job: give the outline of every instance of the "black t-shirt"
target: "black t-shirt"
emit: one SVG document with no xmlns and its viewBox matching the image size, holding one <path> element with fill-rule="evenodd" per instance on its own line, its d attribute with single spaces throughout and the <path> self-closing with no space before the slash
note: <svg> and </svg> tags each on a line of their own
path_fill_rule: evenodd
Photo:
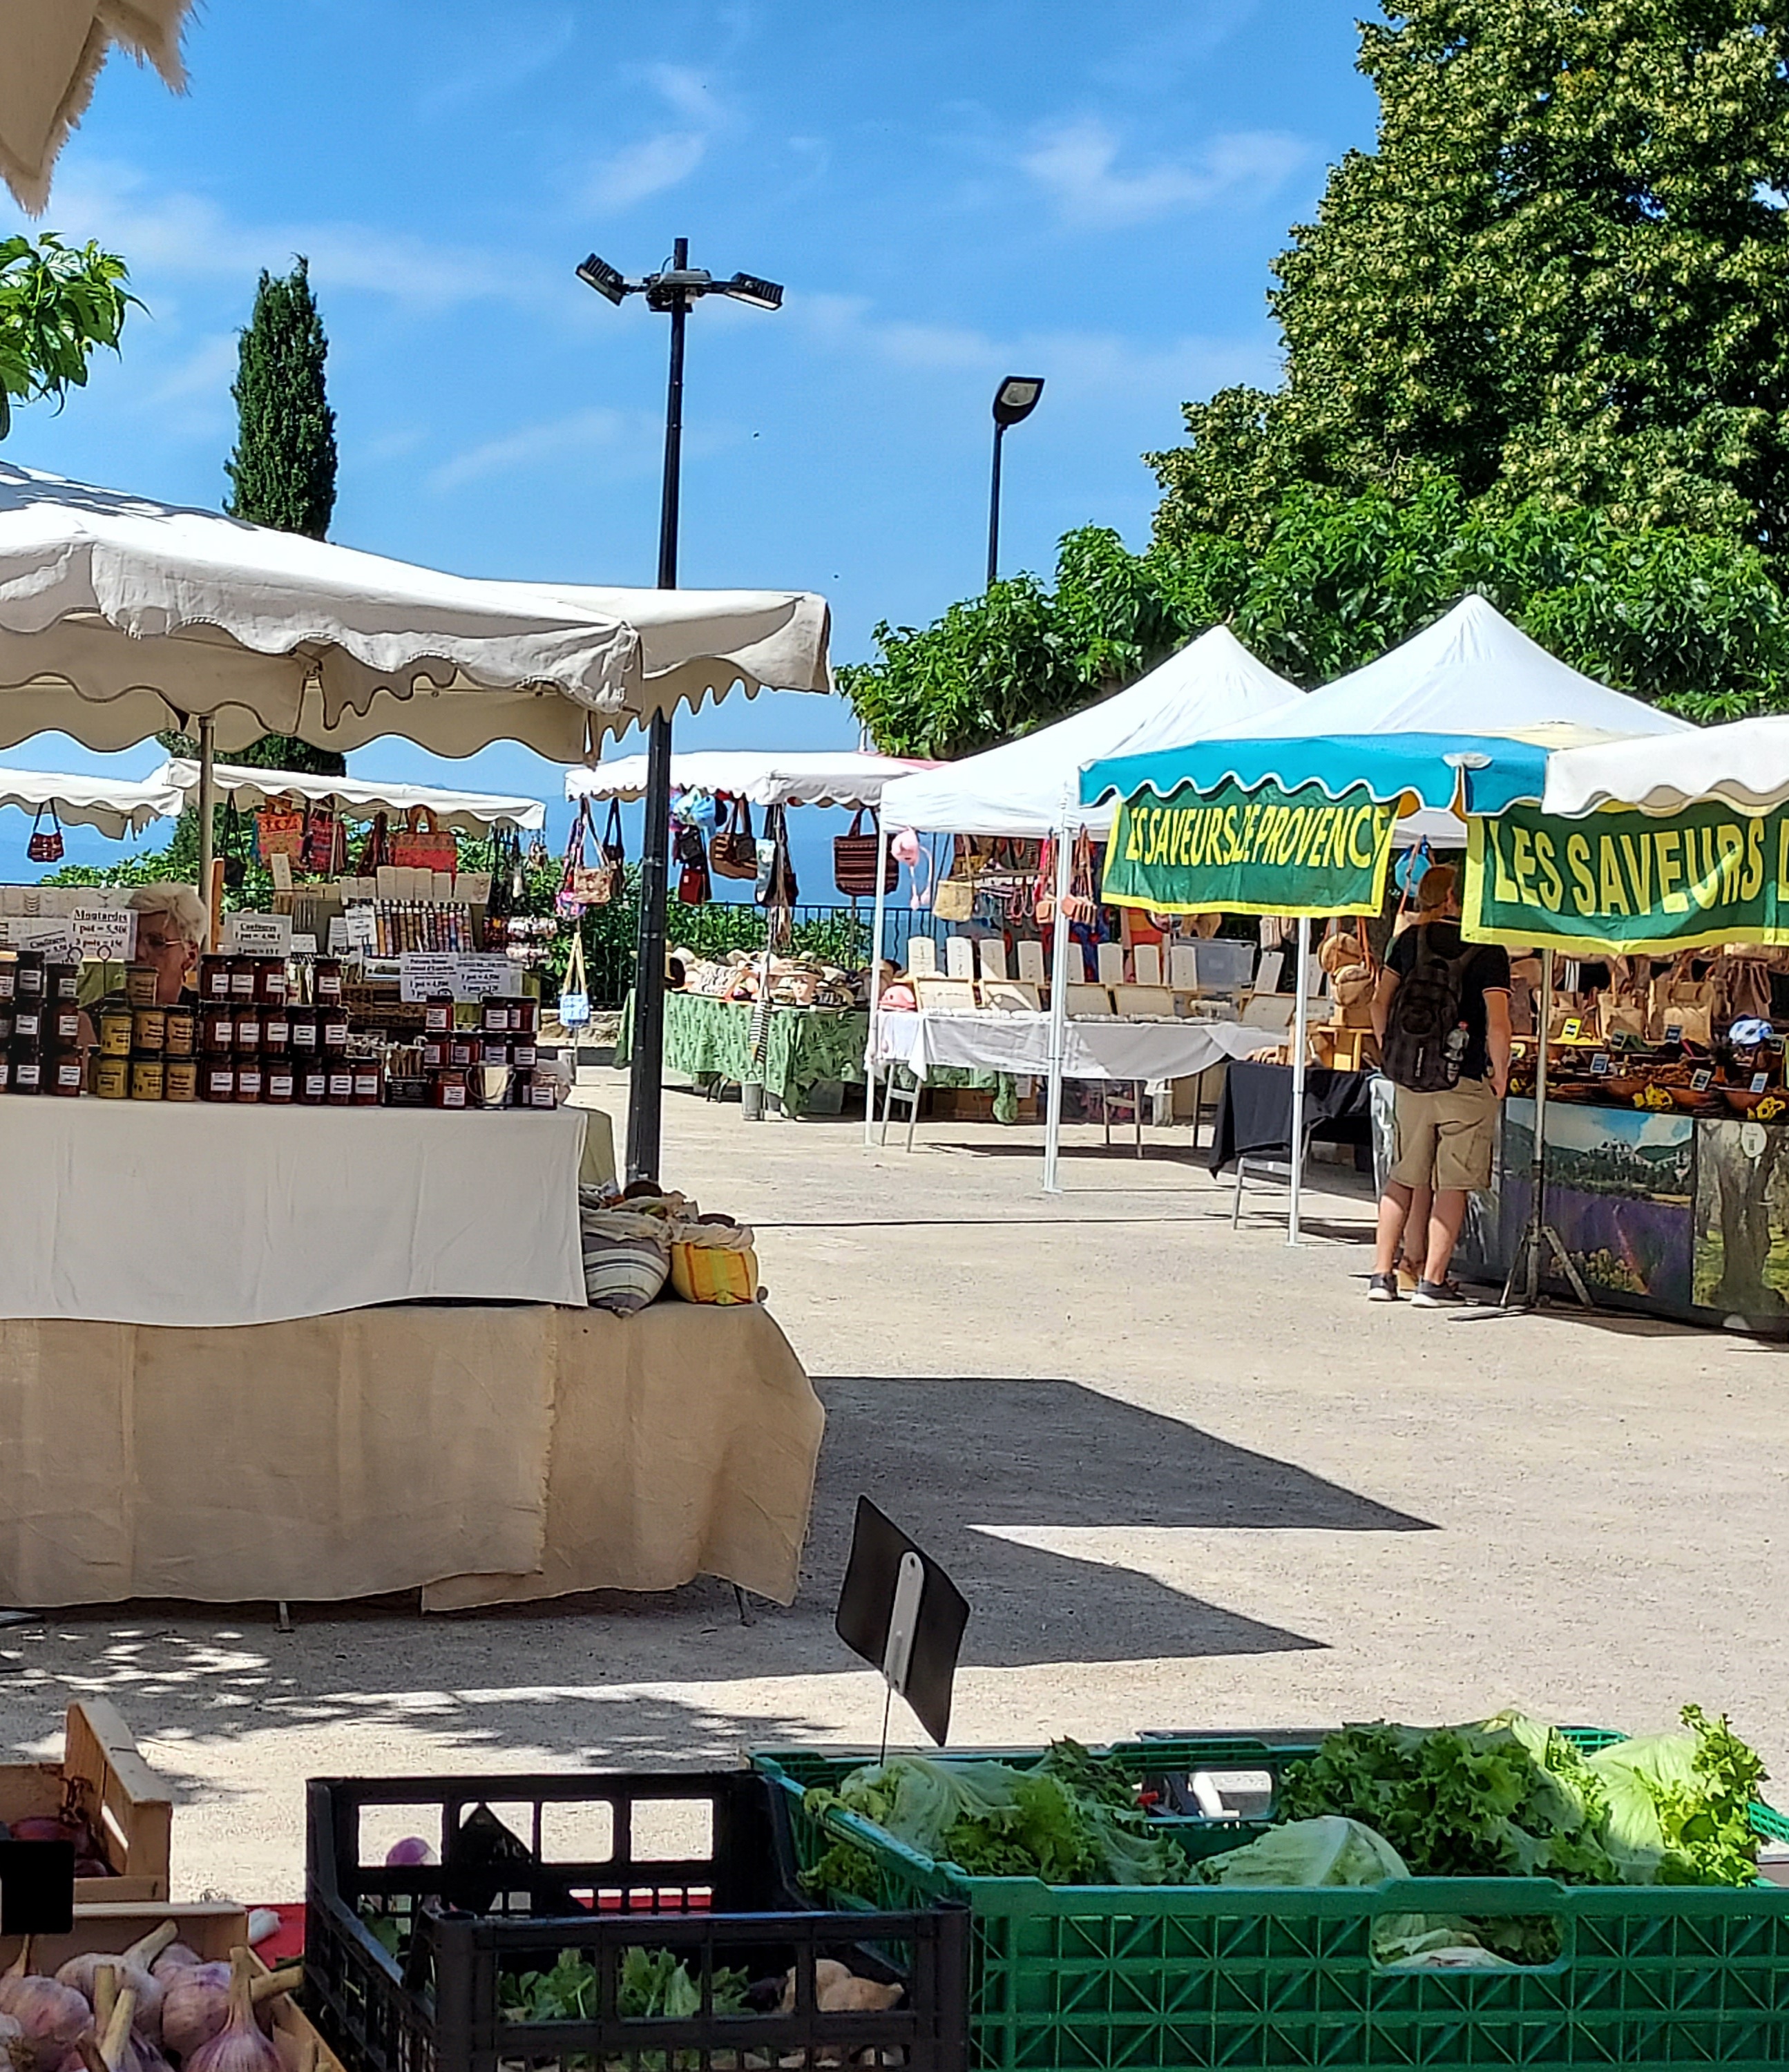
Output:
<svg viewBox="0 0 1789 2072">
<path fill-rule="evenodd" d="M 1474 952 L 1461 973 L 1462 1014 L 1468 1032 L 1468 1041 L 1462 1062 L 1462 1077 L 1483 1080 L 1489 1073 L 1487 1020 L 1484 995 L 1489 990 L 1508 990 L 1511 980 L 1507 950 L 1496 944 L 1468 945 L 1463 942 L 1458 923 L 1452 919 L 1441 919 L 1410 926 L 1393 941 L 1386 960 L 1388 968 L 1402 979 L 1409 976 L 1415 964 L 1421 937 L 1431 956 L 1452 960 L 1470 948 Z"/>
</svg>

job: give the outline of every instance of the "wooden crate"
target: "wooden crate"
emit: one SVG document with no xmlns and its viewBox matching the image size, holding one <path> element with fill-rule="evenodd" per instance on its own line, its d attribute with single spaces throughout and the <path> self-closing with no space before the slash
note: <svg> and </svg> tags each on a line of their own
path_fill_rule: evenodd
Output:
<svg viewBox="0 0 1789 2072">
<path fill-rule="evenodd" d="M 76 1880 L 76 1904 L 115 1906 L 166 1900 L 169 1891 L 171 1801 L 167 1784 L 143 1759 L 129 1728 L 111 1704 L 98 1698 L 72 1702 L 67 1713 L 64 1754 L 60 1762 L 0 1766 L 0 1822 L 76 1812 L 90 1825 L 117 1877 Z"/>
<path fill-rule="evenodd" d="M 963 1087 L 940 1087 L 929 1092 L 930 1112 L 934 1120 L 961 1122 L 992 1122 L 994 1097 L 993 1090 Z"/>
<path fill-rule="evenodd" d="M 34 1971 L 49 1975 L 71 1957 L 88 1952 L 121 1953 L 164 1922 L 173 1922 L 179 1939 L 205 1960 L 228 1960 L 232 1949 L 247 1943 L 247 1914 L 243 1908 L 226 1902 L 76 1906 L 73 1932 L 64 1935 L 33 1938 L 31 1963 Z M 292 1995 L 278 1995 L 270 2004 L 272 2031 L 286 2072 L 300 2072 L 308 2059 L 321 2072 L 345 2072 L 340 2061 L 324 2042 Z M 10 1964 L 19 1953 L 21 1938 L 0 1936 L 0 1971 Z M 268 1968 L 253 1959 L 257 1971 Z"/>
</svg>

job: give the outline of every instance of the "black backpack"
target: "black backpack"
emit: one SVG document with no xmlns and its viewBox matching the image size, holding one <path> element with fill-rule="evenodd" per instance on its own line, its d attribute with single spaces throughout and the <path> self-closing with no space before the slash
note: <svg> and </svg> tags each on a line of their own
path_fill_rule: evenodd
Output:
<svg viewBox="0 0 1789 2072">
<path fill-rule="evenodd" d="M 1458 1084 L 1468 1037 L 1462 1015 L 1464 973 L 1477 954 L 1477 945 L 1468 945 L 1454 958 L 1439 957 L 1429 949 L 1426 927 L 1419 927 L 1414 967 L 1394 990 L 1388 1006 L 1386 1033 L 1380 1047 L 1382 1069 L 1396 1085 L 1416 1093 L 1445 1091 Z"/>
</svg>

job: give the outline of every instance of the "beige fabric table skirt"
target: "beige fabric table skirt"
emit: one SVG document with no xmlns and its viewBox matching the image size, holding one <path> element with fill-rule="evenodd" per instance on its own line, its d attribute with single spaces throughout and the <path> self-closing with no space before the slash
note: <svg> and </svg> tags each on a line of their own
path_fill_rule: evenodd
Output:
<svg viewBox="0 0 1789 2072">
<path fill-rule="evenodd" d="M 633 1318 L 544 1305 L 397 1307 L 221 1330 L 16 1319 L 0 1325 L 0 1605 L 44 1606 L 167 1597 L 204 1601 L 322 1601 L 421 1589 L 426 1610 L 524 1601 L 601 1587 L 656 1591 L 712 1573 L 782 1603 L 795 1595 L 825 1413 L 779 1326 L 763 1308 L 711 1308 L 664 1301 Z"/>
</svg>

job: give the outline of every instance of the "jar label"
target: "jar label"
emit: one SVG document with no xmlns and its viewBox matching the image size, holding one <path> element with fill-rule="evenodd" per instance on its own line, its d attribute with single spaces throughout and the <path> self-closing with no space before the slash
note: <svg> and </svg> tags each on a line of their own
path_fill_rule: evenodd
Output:
<svg viewBox="0 0 1789 2072">
<path fill-rule="evenodd" d="M 439 1096 L 441 1105 L 446 1108 L 464 1108 L 467 1103 L 467 1093 L 464 1087 L 445 1086 L 441 1088 Z"/>
<path fill-rule="evenodd" d="M 230 1069 L 215 1069 L 209 1074 L 208 1084 L 212 1094 L 226 1096 L 233 1093 L 236 1077 L 234 1071 Z"/>
<path fill-rule="evenodd" d="M 79 1059 L 65 1059 L 59 1061 L 57 1067 L 57 1084 L 61 1087 L 80 1087 L 82 1077 L 82 1068 Z"/>
</svg>

